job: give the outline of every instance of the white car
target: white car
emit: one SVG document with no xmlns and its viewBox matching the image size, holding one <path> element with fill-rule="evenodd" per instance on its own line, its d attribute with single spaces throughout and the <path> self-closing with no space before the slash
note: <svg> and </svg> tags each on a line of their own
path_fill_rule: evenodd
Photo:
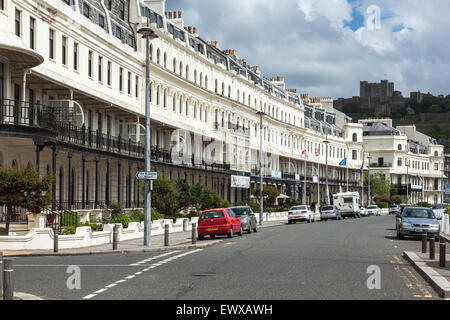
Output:
<svg viewBox="0 0 450 320">
<path fill-rule="evenodd" d="M 445 211 L 448 207 L 448 205 L 446 204 L 436 204 L 436 205 L 432 207 L 432 211 L 433 211 L 437 219 L 438 220 L 442 220 L 443 216 L 443 215 Z"/>
<path fill-rule="evenodd" d="M 309 206 L 303 205 L 298 205 L 300 206 L 295 206 L 290 209 L 288 215 L 288 223 L 290 224 L 295 223 L 298 221 L 306 221 L 309 223 L 314 223 L 315 221 L 315 215 L 314 213 Z"/>
<path fill-rule="evenodd" d="M 364 206 L 360 206 L 359 208 L 359 212 L 360 216 L 367 216 L 368 214 L 366 208 Z"/>
<path fill-rule="evenodd" d="M 376 205 L 370 205 L 369 207 L 368 205 L 366 209 L 367 215 L 371 216 L 369 215 L 381 216 L 381 209 Z"/>
</svg>

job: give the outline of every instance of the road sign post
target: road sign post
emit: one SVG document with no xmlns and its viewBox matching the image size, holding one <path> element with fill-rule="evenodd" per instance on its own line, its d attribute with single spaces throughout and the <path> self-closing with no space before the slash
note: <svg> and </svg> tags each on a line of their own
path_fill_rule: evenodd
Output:
<svg viewBox="0 0 450 320">
<path fill-rule="evenodd" d="M 156 172 L 137 172 L 136 175 L 136 179 L 141 180 L 157 180 L 158 178 L 158 173 Z"/>
</svg>

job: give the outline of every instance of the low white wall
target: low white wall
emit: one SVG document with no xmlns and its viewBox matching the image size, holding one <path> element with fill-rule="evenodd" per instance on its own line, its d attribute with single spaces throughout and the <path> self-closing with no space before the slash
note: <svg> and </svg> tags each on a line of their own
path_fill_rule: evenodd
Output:
<svg viewBox="0 0 450 320">
<path fill-rule="evenodd" d="M 5 251 L 9 250 L 13 251 L 22 250 L 53 250 L 54 234 L 52 228 L 33 228 L 25 235 L 19 236 L 15 235 L 5 236 L 0 236 L 0 249 Z M 59 249 L 65 249 L 84 248 L 98 245 L 111 244 L 113 239 L 113 234 L 114 224 L 105 224 L 102 232 L 92 232 L 91 227 L 77 227 L 75 235 L 59 235 Z M 163 235 L 165 231 L 165 225 L 169 225 L 169 233 L 184 232 L 184 221 L 187 221 L 186 231 L 191 231 L 193 222 L 198 224 L 199 217 L 195 217 L 190 219 L 184 218 L 178 219 L 174 222 L 168 219 L 153 221 L 151 227 L 151 234 L 154 236 L 159 235 Z M 144 238 L 144 222 L 131 222 L 127 229 L 123 229 L 121 224 L 119 224 L 118 237 L 118 241 L 123 241 Z M 280 213 L 264 213 L 263 221 L 272 221 L 287 220 L 288 212 L 282 212 Z M 255 214 L 257 220 L 259 223 L 259 214 Z M 88 219 L 88 216 L 83 216 Z"/>
</svg>

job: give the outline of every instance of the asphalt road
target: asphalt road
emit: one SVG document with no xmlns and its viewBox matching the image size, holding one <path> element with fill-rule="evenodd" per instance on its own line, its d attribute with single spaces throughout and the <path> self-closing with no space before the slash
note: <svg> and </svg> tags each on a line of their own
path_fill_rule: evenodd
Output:
<svg viewBox="0 0 450 320">
<path fill-rule="evenodd" d="M 395 219 L 392 215 L 379 217 L 287 225 L 265 228 L 260 228 L 258 232 L 229 239 L 215 246 L 195 251 L 183 251 L 162 253 L 118 254 L 63 257 L 23 257 L 14 259 L 16 291 L 28 293 L 49 299 L 82 299 L 86 300 L 103 299 L 121 300 L 126 299 L 173 300 L 260 300 L 311 299 L 315 300 L 330 299 L 334 300 L 349 299 L 353 300 L 366 299 L 374 300 L 387 299 L 440 299 L 433 290 L 400 255 L 406 250 L 419 251 L 422 245 L 418 240 L 396 240 L 394 227 Z M 80 269 L 80 289 L 68 289 L 67 282 L 71 274 L 66 273 L 69 265 L 77 265 Z M 367 282 L 372 273 L 368 273 L 368 268 L 380 269 L 380 289 L 368 289 Z"/>
</svg>

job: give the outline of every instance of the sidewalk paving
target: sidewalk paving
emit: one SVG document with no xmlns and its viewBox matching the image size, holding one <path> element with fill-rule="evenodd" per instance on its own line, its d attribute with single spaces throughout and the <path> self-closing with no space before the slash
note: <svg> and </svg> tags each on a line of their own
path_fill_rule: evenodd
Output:
<svg viewBox="0 0 450 320">
<path fill-rule="evenodd" d="M 212 240 L 208 239 L 199 241 L 197 240 L 196 244 L 192 244 L 192 231 L 187 232 L 171 233 L 169 235 L 169 246 L 164 246 L 164 235 L 151 236 L 151 246 L 146 248 L 143 244 L 143 238 L 126 241 L 118 243 L 118 250 L 112 250 L 112 244 L 101 245 L 93 247 L 72 249 L 60 249 L 57 254 L 50 250 L 3 251 L 3 256 L 6 257 L 33 256 L 63 256 L 86 255 L 97 254 L 128 253 L 151 252 L 156 252 L 172 250 L 186 250 L 203 248 L 219 244 L 224 241 L 220 238 Z M 264 222 L 263 226 L 257 226 L 260 228 L 270 227 L 283 225 L 288 222 L 284 220 L 276 221 Z"/>
<path fill-rule="evenodd" d="M 437 242 L 437 249 L 435 255 L 435 259 L 431 260 L 429 258 L 429 253 L 413 252 L 409 251 L 405 251 L 403 254 L 404 257 L 414 268 L 436 291 L 440 297 L 445 298 L 450 298 L 450 254 L 446 254 L 446 267 L 439 267 L 439 245 Z"/>
</svg>

